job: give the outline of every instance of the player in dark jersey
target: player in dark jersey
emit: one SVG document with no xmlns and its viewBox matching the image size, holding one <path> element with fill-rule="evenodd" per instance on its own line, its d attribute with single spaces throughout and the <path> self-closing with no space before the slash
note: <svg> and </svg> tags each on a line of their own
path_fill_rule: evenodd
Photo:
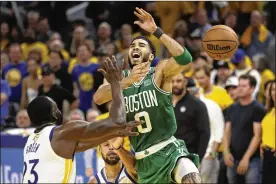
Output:
<svg viewBox="0 0 276 184">
<path fill-rule="evenodd" d="M 83 121 L 70 121 L 62 125 L 62 115 L 55 102 L 48 97 L 40 96 L 34 99 L 29 105 L 27 110 L 32 124 L 36 129 L 34 133 L 30 135 L 24 150 L 24 171 L 23 182 L 28 183 L 32 182 L 36 183 L 63 182 L 74 182 L 75 175 L 74 152 L 84 151 L 115 137 L 122 136 L 134 136 L 139 134 L 136 132 L 132 132 L 131 129 L 141 124 L 142 123 L 133 121 L 126 124 L 126 115 L 124 105 L 123 97 L 120 85 L 122 71 L 118 68 L 116 64 L 109 61 L 104 61 L 104 68 L 100 70 L 104 75 L 105 79 L 111 84 L 113 101 L 112 102 L 110 113 L 110 117 L 104 120 L 94 123 Z M 55 171 L 54 169 L 63 168 L 65 163 L 64 177 L 59 170 Z M 53 168 L 44 168 L 47 164 Z"/>
<path fill-rule="evenodd" d="M 192 58 L 189 52 L 157 27 L 151 15 L 142 9 L 136 8 L 135 14 L 140 20 L 133 22 L 143 29 L 157 37 L 166 47 L 172 56 L 170 59 L 162 61 L 154 68 L 149 67 L 155 56 L 155 49 L 152 43 L 144 37 L 137 37 L 133 40 L 129 49 L 128 57 L 130 62 L 131 70 L 127 70 L 123 71 L 124 78 L 121 83 L 123 91 L 127 116 L 127 120 L 145 120 L 146 124 L 137 127 L 140 134 L 139 136 L 130 138 L 131 143 L 135 151 L 136 163 L 136 168 L 138 175 L 138 183 L 169 183 L 173 182 L 180 183 L 200 183 L 201 179 L 197 168 L 198 156 L 188 152 L 183 141 L 177 139 L 173 136 L 177 128 L 172 101 L 172 78 L 180 73 L 188 70 L 191 64 Z M 112 99 L 110 91 L 110 85 L 106 81 L 94 95 L 94 101 L 98 104 L 104 103 Z M 115 62 L 115 57 L 112 57 L 111 61 Z"/>
</svg>

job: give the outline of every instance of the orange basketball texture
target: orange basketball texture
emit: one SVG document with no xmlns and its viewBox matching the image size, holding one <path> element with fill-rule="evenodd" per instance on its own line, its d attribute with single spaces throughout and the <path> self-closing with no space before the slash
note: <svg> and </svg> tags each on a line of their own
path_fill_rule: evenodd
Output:
<svg viewBox="0 0 276 184">
<path fill-rule="evenodd" d="M 224 25 L 217 25 L 215 26 L 214 26 L 206 32 L 202 40 L 202 46 L 209 56 L 216 60 L 223 60 L 228 59 L 232 57 L 236 51 L 239 45 L 239 41 L 237 36 L 235 32 L 229 27 Z"/>
</svg>

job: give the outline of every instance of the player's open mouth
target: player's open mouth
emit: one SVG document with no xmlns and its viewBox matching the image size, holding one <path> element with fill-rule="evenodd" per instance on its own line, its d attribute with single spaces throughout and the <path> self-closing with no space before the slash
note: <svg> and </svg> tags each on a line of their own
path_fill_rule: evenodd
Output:
<svg viewBox="0 0 276 184">
<path fill-rule="evenodd" d="M 140 53 L 138 52 L 133 52 L 132 55 L 133 58 L 136 59 L 140 58 Z"/>
</svg>

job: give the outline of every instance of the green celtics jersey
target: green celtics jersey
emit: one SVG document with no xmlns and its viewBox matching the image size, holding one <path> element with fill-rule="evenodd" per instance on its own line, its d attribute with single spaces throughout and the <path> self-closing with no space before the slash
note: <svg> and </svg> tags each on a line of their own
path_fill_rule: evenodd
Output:
<svg viewBox="0 0 276 184">
<path fill-rule="evenodd" d="M 135 152 L 143 151 L 151 146 L 156 144 L 173 136 L 177 128 L 173 105 L 172 104 L 172 93 L 164 91 L 157 86 L 154 79 L 154 74 L 155 68 L 150 68 L 150 70 L 146 76 L 138 83 L 134 83 L 128 87 L 123 90 L 127 117 L 127 121 L 139 120 L 143 120 L 146 122 L 138 127 L 139 136 L 135 137 L 130 137 L 131 143 Z M 124 76 L 126 77 L 130 74 L 130 70 L 124 70 Z"/>
</svg>

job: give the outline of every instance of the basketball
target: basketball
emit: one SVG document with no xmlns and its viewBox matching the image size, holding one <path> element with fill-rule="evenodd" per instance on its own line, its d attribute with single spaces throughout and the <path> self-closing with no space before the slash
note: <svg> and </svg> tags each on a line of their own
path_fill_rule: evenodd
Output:
<svg viewBox="0 0 276 184">
<path fill-rule="evenodd" d="M 207 53 L 210 57 L 216 60 L 223 60 L 228 59 L 232 57 L 236 51 L 239 45 L 239 42 L 238 37 L 234 31 L 229 27 L 224 25 L 217 25 L 215 26 L 214 26 L 206 32 L 202 40 L 202 46 L 203 48 Z"/>
</svg>

